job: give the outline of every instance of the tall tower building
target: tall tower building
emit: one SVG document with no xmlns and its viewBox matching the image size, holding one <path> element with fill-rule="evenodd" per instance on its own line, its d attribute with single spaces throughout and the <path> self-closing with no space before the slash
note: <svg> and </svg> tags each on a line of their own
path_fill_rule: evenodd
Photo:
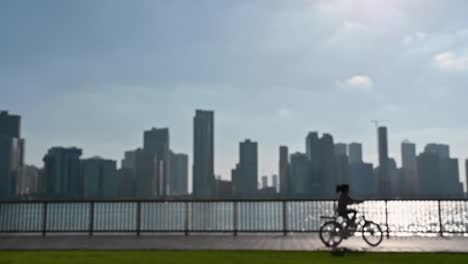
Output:
<svg viewBox="0 0 468 264">
<path fill-rule="evenodd" d="M 306 154 L 300 153 L 295 153 L 291 155 L 290 173 L 289 188 L 289 195 L 298 198 L 303 198 L 310 197 L 310 163 L 308 158 Z"/>
<path fill-rule="evenodd" d="M 402 167 L 401 176 L 401 184 L 403 196 L 410 198 L 416 195 L 419 191 L 419 184 L 417 168 L 416 149 L 416 145 L 406 140 L 406 141 L 402 142 L 401 147 Z"/>
<path fill-rule="evenodd" d="M 5 111 L 1 111 L 0 114 L 0 199 L 11 199 L 16 196 L 17 182 L 22 170 L 24 155 L 24 140 L 20 138 L 20 116 L 16 115 L 11 115 Z"/>
<path fill-rule="evenodd" d="M 193 169 L 193 194 L 195 198 L 213 198 L 215 194 L 214 158 L 214 111 L 197 110 L 194 119 L 194 124 Z"/>
<path fill-rule="evenodd" d="M 317 182 L 318 182 L 322 192 L 321 195 L 325 198 L 333 198 L 336 196 L 335 192 L 335 188 L 338 182 L 336 170 L 336 164 L 334 144 L 332 135 L 328 134 L 323 134 L 320 139 L 319 150 L 320 155 L 319 160 L 319 166 L 318 177 Z"/>
<path fill-rule="evenodd" d="M 378 179 L 378 195 L 384 198 L 387 198 L 391 196 L 391 183 L 389 173 L 389 165 L 388 148 L 387 127 L 378 127 L 378 154 L 379 158 Z"/>
<path fill-rule="evenodd" d="M 258 144 L 248 139 L 239 144 L 239 153 L 238 174 L 236 175 L 236 179 L 233 179 L 236 190 L 235 194 L 241 198 L 253 198 L 257 194 L 258 188 Z"/>
<path fill-rule="evenodd" d="M 88 199 L 112 199 L 117 198 L 117 177 L 116 162 L 112 160 L 108 160 L 97 157 L 86 159 L 81 161 L 81 173 L 83 181 L 83 198 Z"/>
<path fill-rule="evenodd" d="M 336 143 L 334 148 L 335 150 L 335 155 L 340 155 L 347 156 L 347 145 L 344 143 Z"/>
<path fill-rule="evenodd" d="M 268 176 L 264 175 L 261 179 L 262 179 L 261 181 L 262 185 L 261 183 L 261 188 L 264 189 L 268 188 Z"/>
<path fill-rule="evenodd" d="M 170 184 L 170 195 L 184 195 L 188 193 L 188 155 L 185 154 L 171 153 L 171 161 Z"/>
<path fill-rule="evenodd" d="M 18 115 L 12 115 L 7 112 L 8 111 L 1 111 L 0 114 L 0 135 L 1 135 L 12 138 L 19 138 L 21 137 L 20 133 L 20 129 L 21 117 Z"/>
<path fill-rule="evenodd" d="M 169 182 L 170 159 L 169 142 L 169 128 L 156 129 L 158 128 L 151 128 L 153 129 L 144 132 L 144 139 L 143 150 L 149 154 L 154 156 L 155 168 L 154 166 L 155 172 L 154 174 L 156 178 L 154 183 L 158 196 L 163 197 L 168 196 Z"/>
<path fill-rule="evenodd" d="M 279 149 L 279 177 L 280 185 L 279 187 L 281 196 L 285 198 L 286 197 L 288 196 L 288 192 L 289 172 L 289 158 L 288 147 L 286 146 L 280 146 Z"/>
<path fill-rule="evenodd" d="M 362 144 L 358 143 L 352 143 L 348 145 L 349 155 L 349 160 L 350 164 L 359 164 L 363 163 L 362 146 Z"/>
<path fill-rule="evenodd" d="M 83 182 L 80 170 L 80 157 L 82 154 L 82 150 L 77 148 L 54 147 L 49 149 L 47 154 L 43 157 L 44 165 L 44 176 L 42 180 L 42 189 L 45 196 L 53 198 L 82 198 L 83 190 Z"/>
<path fill-rule="evenodd" d="M 276 175 L 272 175 L 272 186 L 275 190 L 277 192 L 279 191 L 278 176 L 279 175 L 274 174 Z"/>
</svg>

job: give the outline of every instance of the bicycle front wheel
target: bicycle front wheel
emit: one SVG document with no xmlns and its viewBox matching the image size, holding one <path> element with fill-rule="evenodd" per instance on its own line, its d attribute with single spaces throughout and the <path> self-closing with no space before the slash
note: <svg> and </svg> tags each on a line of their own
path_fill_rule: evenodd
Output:
<svg viewBox="0 0 468 264">
<path fill-rule="evenodd" d="M 341 227 L 338 223 L 332 221 L 328 222 L 327 222 L 321 227 L 319 235 L 322 242 L 328 247 L 335 247 L 339 245 L 342 242 L 343 238 L 341 235 Z"/>
<path fill-rule="evenodd" d="M 374 247 L 377 246 L 382 242 L 383 238 L 383 233 L 381 229 L 380 225 L 370 221 L 367 221 L 362 228 L 363 235 L 363 239 L 365 240 L 367 244 Z"/>
</svg>

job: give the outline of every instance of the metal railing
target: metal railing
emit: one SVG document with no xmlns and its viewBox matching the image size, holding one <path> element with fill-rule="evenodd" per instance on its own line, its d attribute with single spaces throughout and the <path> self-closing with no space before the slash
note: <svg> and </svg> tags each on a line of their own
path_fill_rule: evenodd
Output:
<svg viewBox="0 0 468 264">
<path fill-rule="evenodd" d="M 179 233 L 183 234 L 212 232 L 217 233 L 266 233 L 273 232 L 286 234 L 293 233 L 318 232 L 322 223 L 319 216 L 332 216 L 337 202 L 330 200 L 204 200 L 164 201 L 154 200 L 120 201 L 16 201 L 0 202 L 0 233 L 6 234 L 23 233 L 35 233 L 45 235 L 52 233 L 82 233 L 92 235 L 102 233 L 134 233 L 138 235 L 145 233 Z M 358 211 L 364 213 L 367 219 L 377 222 L 388 235 L 409 234 L 468 234 L 468 200 L 372 200 L 355 206 Z"/>
</svg>

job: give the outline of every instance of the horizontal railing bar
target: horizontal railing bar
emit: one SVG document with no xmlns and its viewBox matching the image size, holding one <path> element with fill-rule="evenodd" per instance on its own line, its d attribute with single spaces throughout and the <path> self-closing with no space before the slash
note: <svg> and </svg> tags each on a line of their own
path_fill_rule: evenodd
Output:
<svg viewBox="0 0 468 264">
<path fill-rule="evenodd" d="M 24 204 L 47 203 L 89 203 L 93 202 L 98 203 L 135 203 L 139 202 L 146 203 L 182 203 L 186 202 L 193 203 L 239 202 L 284 202 L 282 201 L 291 202 L 333 202 L 337 200 L 333 199 L 180 199 L 182 200 L 174 199 L 168 199 L 164 200 L 158 199 L 129 200 L 121 199 L 95 200 L 45 200 L 42 199 L 38 200 L 4 200 L 0 201 L 0 204 Z M 406 202 L 429 201 L 438 202 L 436 201 L 447 202 L 468 201 L 468 198 L 462 198 L 452 199 L 446 198 L 448 199 L 374 199 L 364 200 L 367 202 L 399 201 Z"/>
</svg>

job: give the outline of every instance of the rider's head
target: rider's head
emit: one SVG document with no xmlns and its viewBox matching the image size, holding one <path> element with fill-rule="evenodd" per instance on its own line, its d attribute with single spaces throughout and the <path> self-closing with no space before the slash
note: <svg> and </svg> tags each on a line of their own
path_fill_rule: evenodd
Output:
<svg viewBox="0 0 468 264">
<path fill-rule="evenodd" d="M 345 194 L 349 193 L 349 189 L 350 189 L 348 184 L 340 184 L 342 185 L 337 185 L 336 188 L 336 192 L 344 193 Z"/>
</svg>

